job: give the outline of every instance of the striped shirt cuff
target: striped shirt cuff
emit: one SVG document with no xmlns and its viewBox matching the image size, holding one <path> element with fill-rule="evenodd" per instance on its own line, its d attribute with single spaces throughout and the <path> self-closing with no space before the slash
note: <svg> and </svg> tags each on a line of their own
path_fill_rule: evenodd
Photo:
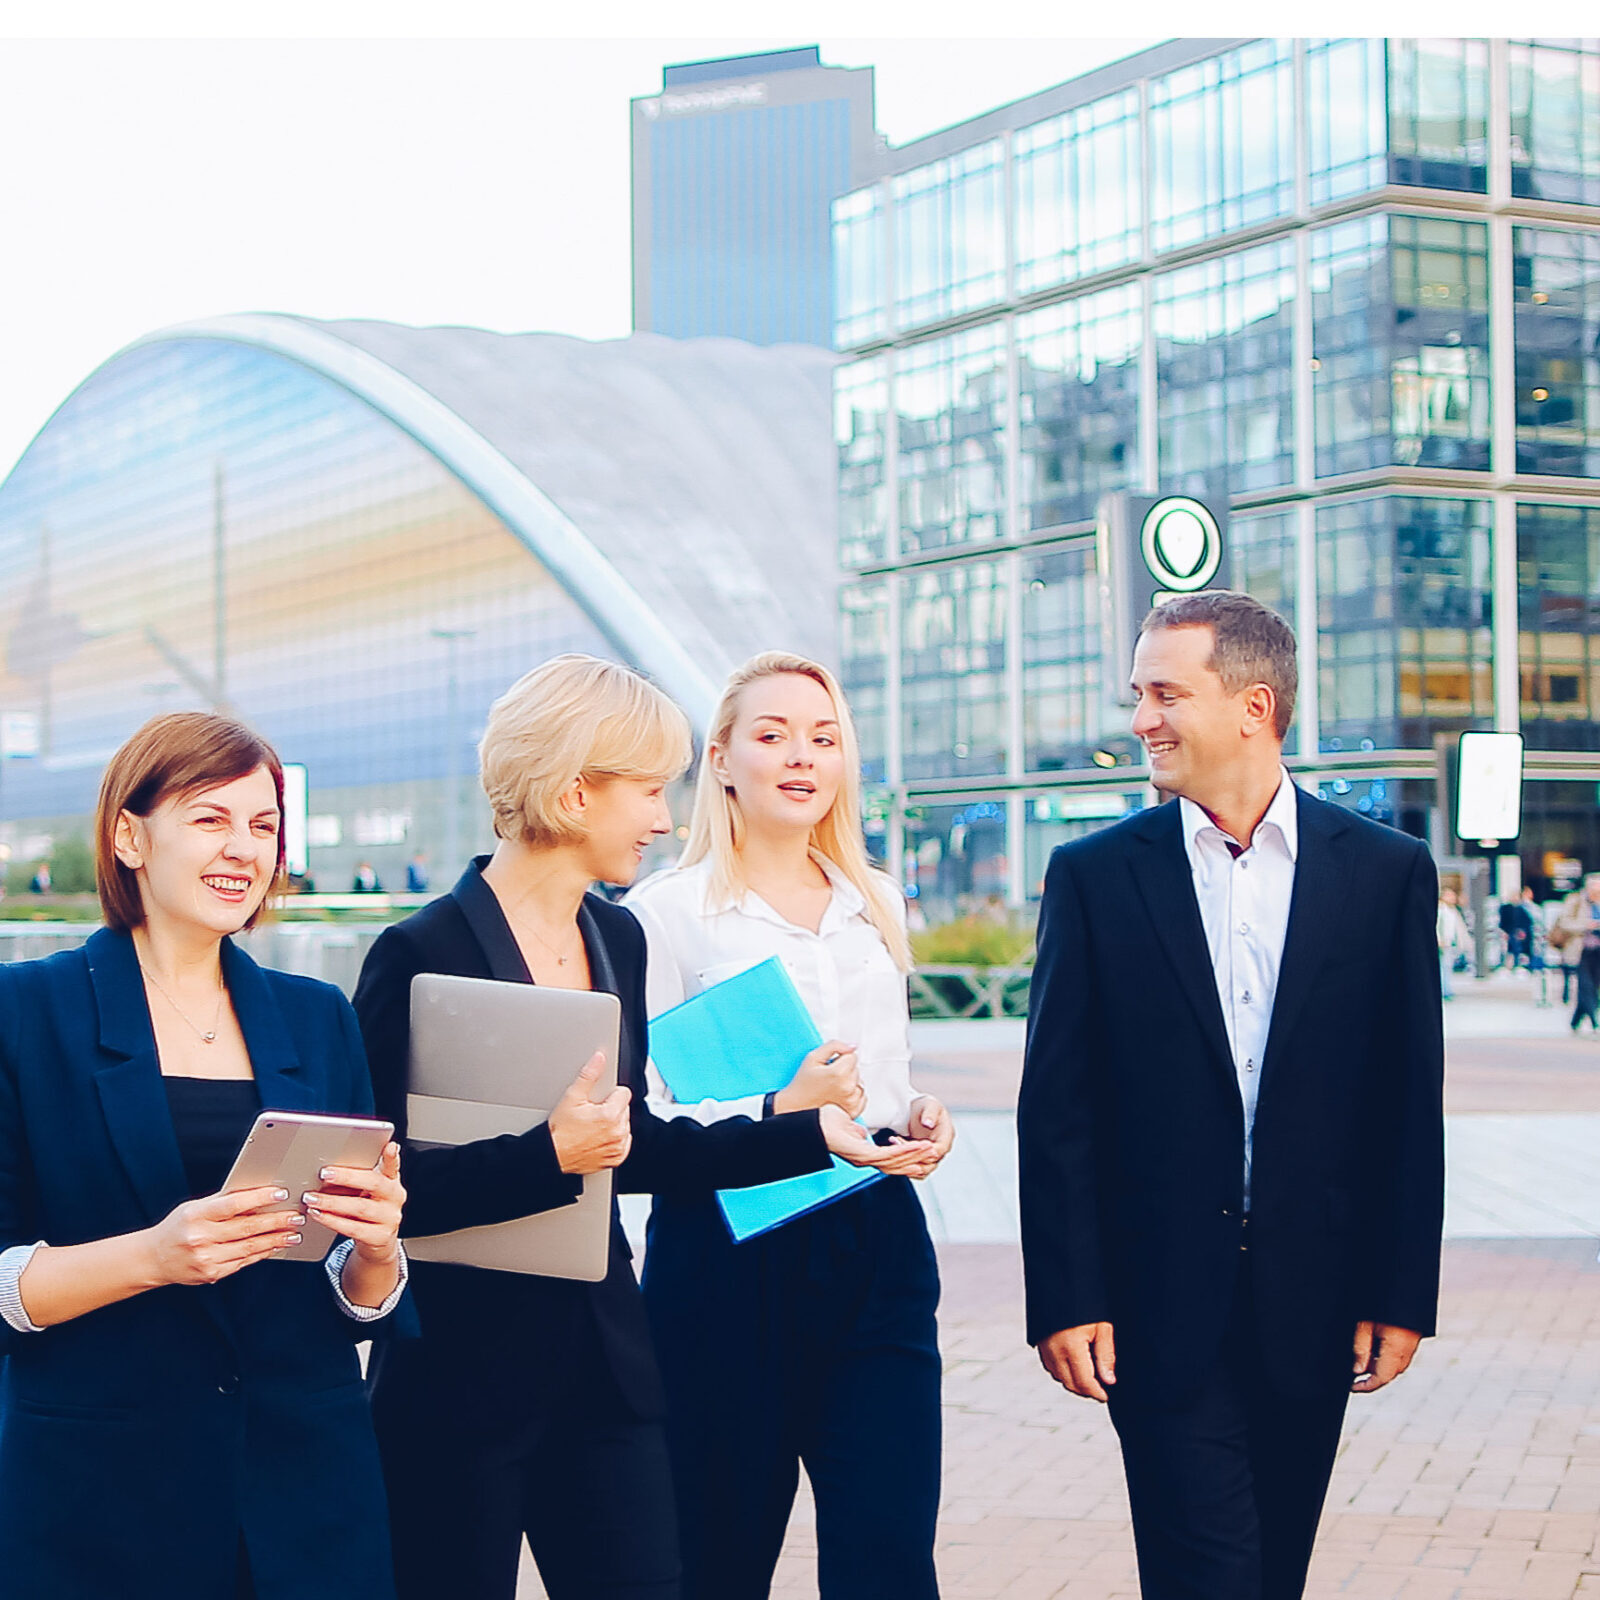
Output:
<svg viewBox="0 0 1600 1600">
<path fill-rule="evenodd" d="M 0 1252 L 0 1317 L 10 1328 L 19 1333 L 40 1333 L 46 1331 L 31 1320 L 24 1306 L 20 1291 L 20 1278 L 44 1240 L 30 1245 L 17 1245 Z"/>
<path fill-rule="evenodd" d="M 356 1244 L 355 1240 L 347 1238 L 334 1247 L 326 1258 L 325 1267 L 337 1302 L 343 1314 L 358 1322 L 374 1322 L 386 1317 L 395 1309 L 407 1286 L 409 1274 L 409 1264 L 403 1246 L 398 1251 L 398 1279 L 395 1289 L 376 1307 L 355 1305 L 346 1295 L 342 1282 L 342 1272 Z"/>
</svg>

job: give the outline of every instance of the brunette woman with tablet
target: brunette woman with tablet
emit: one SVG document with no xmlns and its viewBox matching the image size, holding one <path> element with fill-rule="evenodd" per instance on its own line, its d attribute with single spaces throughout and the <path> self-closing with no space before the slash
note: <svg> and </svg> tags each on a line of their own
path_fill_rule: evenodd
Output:
<svg viewBox="0 0 1600 1600">
<path fill-rule="evenodd" d="M 152 720 L 111 758 L 95 817 L 97 879 L 106 926 L 80 949 L 0 969 L 0 1580 L 7 1593 L 62 1600 L 393 1599 L 382 1476 L 355 1349 L 392 1311 L 404 1292 L 398 1147 L 389 1145 L 375 1170 L 325 1169 L 322 1188 L 294 1195 L 274 1186 L 218 1194 L 260 1111 L 371 1114 L 371 1092 L 355 1017 L 334 987 L 258 967 L 229 937 L 252 925 L 283 870 L 281 765 L 270 747 L 238 722 L 190 712 Z M 311 1220 L 343 1237 L 322 1262 L 270 1259 L 299 1245 Z"/>
<path fill-rule="evenodd" d="M 734 672 L 713 718 L 681 864 L 646 881 L 626 901 L 648 934 L 648 1006 L 653 1016 L 767 958 L 780 959 L 826 1042 L 808 1054 L 789 1085 L 764 1098 L 679 1105 L 654 1075 L 650 1101 L 657 1114 L 720 1127 L 724 1118 L 821 1106 L 859 1116 L 889 1155 L 880 1180 L 738 1244 L 708 1196 L 663 1194 L 652 1212 L 643 1289 L 667 1384 L 672 1469 L 678 1497 L 687 1600 L 755 1600 L 768 1594 L 803 1463 L 814 1495 L 821 1600 L 935 1600 L 933 1549 L 940 1485 L 940 1358 L 936 1339 L 937 1267 L 920 1203 L 907 1179 L 928 1176 L 954 1140 L 948 1112 L 911 1083 L 906 978 L 910 962 L 901 892 L 868 862 L 861 826 L 859 762 L 849 709 L 831 672 L 804 657 L 766 652 Z"/>
<path fill-rule="evenodd" d="M 771 1181 L 826 1167 L 830 1150 L 866 1166 L 890 1159 L 835 1105 L 759 1122 L 733 1118 L 711 1128 L 653 1117 L 645 1106 L 645 939 L 635 919 L 589 888 L 632 881 L 648 845 L 671 829 L 664 790 L 690 758 L 689 723 L 669 698 L 627 667 L 575 654 L 552 659 L 519 680 L 491 709 L 479 752 L 498 846 L 469 865 L 452 892 L 381 934 L 367 959 L 355 997 L 382 1114 L 405 1128 L 412 979 L 425 972 L 612 992 L 622 1003 L 617 1089 L 597 1104 L 588 1093 L 601 1064 L 594 1058 L 548 1120 L 528 1132 L 440 1148 L 408 1147 L 408 1234 L 423 1236 L 509 1221 L 573 1202 L 586 1174 L 614 1168 L 617 1189 L 695 1194 Z M 389 1488 L 398 1590 L 406 1600 L 513 1600 L 524 1534 L 552 1600 L 677 1600 L 679 1563 L 660 1380 L 626 1238 L 613 1210 L 608 1276 L 598 1283 L 418 1260 L 412 1278 L 424 1337 L 388 1346 L 375 1383 L 374 1410 Z"/>
</svg>

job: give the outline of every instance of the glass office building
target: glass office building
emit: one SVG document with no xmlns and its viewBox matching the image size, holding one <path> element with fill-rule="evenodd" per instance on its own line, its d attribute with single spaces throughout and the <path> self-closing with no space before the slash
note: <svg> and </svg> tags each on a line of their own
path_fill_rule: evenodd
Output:
<svg viewBox="0 0 1600 1600">
<path fill-rule="evenodd" d="M 665 67 L 661 93 L 632 101 L 633 267 L 633 327 L 677 337 L 728 336 L 764 345 L 785 342 L 832 346 L 830 204 L 869 175 L 880 144 L 874 129 L 873 70 L 824 66 L 816 46 Z"/>
<path fill-rule="evenodd" d="M 1301 639 L 1301 697 L 1289 744 L 1291 766 L 1326 797 L 1429 839 L 1440 856 L 1456 850 L 1438 803 L 1436 741 L 1470 728 L 1521 731 L 1529 746 L 1522 875 L 1537 882 L 1555 856 L 1600 869 L 1600 377 L 1600 40 L 1177 40 L 886 154 L 883 174 L 834 205 L 836 378 L 843 666 L 863 724 L 885 850 L 912 889 L 941 908 L 998 897 L 1018 906 L 1036 894 L 1051 847 L 1147 803 L 1146 769 L 1116 691 L 1128 663 L 1105 660 L 1095 546 L 1096 512 L 1106 494 L 1183 492 L 1225 500 L 1234 583 L 1283 611 Z"/>
<path fill-rule="evenodd" d="M 653 674 L 703 726 L 728 669 L 777 641 L 827 657 L 833 637 L 832 472 L 827 423 L 831 357 L 824 351 L 642 336 L 602 344 L 557 337 L 246 315 L 165 330 L 113 356 L 51 418 L 0 489 L 0 842 L 31 856 L 30 839 L 85 831 L 105 759 L 134 728 L 158 711 L 221 706 L 244 718 L 309 771 L 312 868 L 321 889 L 349 888 L 354 863 L 369 858 L 394 888 L 413 848 L 429 850 L 438 882 L 468 848 L 489 843 L 474 750 L 489 703 L 523 672 L 560 650 L 621 658 Z"/>
</svg>

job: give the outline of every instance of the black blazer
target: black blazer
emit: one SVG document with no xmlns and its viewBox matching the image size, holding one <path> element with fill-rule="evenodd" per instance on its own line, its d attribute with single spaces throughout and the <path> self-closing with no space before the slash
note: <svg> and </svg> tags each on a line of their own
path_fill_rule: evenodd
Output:
<svg viewBox="0 0 1600 1600">
<path fill-rule="evenodd" d="M 1238 1272 L 1243 1194 L 1243 1112 L 1176 803 L 1165 804 L 1053 852 L 1044 889 L 1019 1113 L 1020 1195 L 1029 1341 L 1102 1319 L 1115 1324 L 1119 1380 L 1177 1393 L 1216 1355 Z M 1298 852 L 1289 921 L 1262 1072 L 1253 1141 L 1250 1230 L 1259 1333 L 1274 1382 L 1298 1392 L 1348 1370 L 1350 1337 L 1357 1320 L 1376 1319 L 1427 1334 L 1434 1332 L 1443 1208 L 1442 1025 L 1435 933 L 1436 873 L 1421 843 L 1298 792 Z"/>
<path fill-rule="evenodd" d="M 33 1334 L 0 1330 L 0 1590 L 56 1600 L 211 1600 L 233 1592 L 239 1538 L 247 1538 L 260 1600 L 295 1600 L 312 1593 L 392 1600 L 385 1492 L 354 1343 L 376 1330 L 341 1313 L 321 1264 L 258 1263 L 211 1287 L 162 1286 Z M 66 1246 L 150 1227 L 190 1195 L 162 1081 L 136 953 L 129 935 L 100 930 L 80 949 L 0 969 L 0 1249 L 40 1240 Z M 223 970 L 265 1108 L 370 1114 L 372 1094 L 350 1005 L 332 986 L 266 969 L 224 940 Z"/>
<path fill-rule="evenodd" d="M 627 1241 L 614 1202 L 609 1273 L 595 1284 L 426 1262 L 412 1264 L 412 1282 L 425 1344 L 437 1347 L 428 1365 L 444 1382 L 461 1383 L 457 1403 L 471 1405 L 472 1372 L 487 1378 L 497 1418 L 515 1426 L 562 1398 L 559 1379 L 574 1341 L 595 1333 L 626 1407 L 643 1420 L 665 1412 L 661 1384 Z M 645 936 L 632 914 L 591 893 L 580 908 L 579 920 L 594 986 L 619 995 L 623 1013 L 617 1080 L 631 1089 L 632 1152 L 616 1173 L 614 1192 L 691 1193 L 767 1182 L 825 1168 L 830 1160 L 815 1110 L 757 1122 L 734 1117 L 707 1127 L 688 1119 L 658 1119 L 646 1108 Z M 365 962 L 353 1001 L 368 1050 L 379 1113 L 406 1128 L 411 981 L 423 972 L 531 983 L 532 979 L 497 899 L 482 877 L 485 856 L 471 863 L 453 890 L 379 935 Z M 447 1149 L 406 1145 L 407 1231 L 420 1235 L 494 1223 L 568 1204 L 578 1197 L 582 1180 L 560 1172 L 547 1124 L 523 1133 Z"/>
</svg>

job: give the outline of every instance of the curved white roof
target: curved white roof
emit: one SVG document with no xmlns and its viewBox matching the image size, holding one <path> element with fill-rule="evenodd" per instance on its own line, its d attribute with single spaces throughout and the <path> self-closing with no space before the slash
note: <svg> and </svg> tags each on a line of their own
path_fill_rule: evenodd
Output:
<svg viewBox="0 0 1600 1600">
<path fill-rule="evenodd" d="M 758 649 L 790 648 L 831 663 L 836 659 L 834 468 L 831 439 L 831 353 L 806 346 L 757 347 L 726 339 L 676 340 L 648 333 L 603 343 L 550 334 L 500 334 L 471 328 L 415 328 L 377 322 L 321 322 L 283 315 L 251 314 L 204 320 L 161 330 L 138 343 L 205 338 L 237 341 L 286 356 L 339 383 L 419 439 L 525 541 L 627 658 L 654 675 L 703 728 L 726 672 Z"/>
</svg>

